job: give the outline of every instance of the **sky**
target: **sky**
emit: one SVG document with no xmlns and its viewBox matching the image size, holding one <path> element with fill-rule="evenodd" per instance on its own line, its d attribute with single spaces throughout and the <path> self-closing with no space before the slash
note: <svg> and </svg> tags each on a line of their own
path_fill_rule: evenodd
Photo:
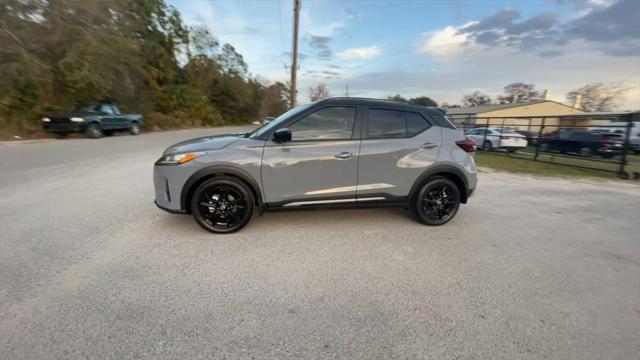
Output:
<svg viewBox="0 0 640 360">
<path fill-rule="evenodd" d="M 552 100 L 566 102 L 565 93 L 593 82 L 618 83 L 630 89 L 619 102 L 618 110 L 640 109 L 640 0 L 537 0 L 503 1 L 459 0 L 439 1 L 401 0 L 392 1 L 372 0 L 346 1 L 302 0 L 299 43 L 298 101 L 302 103 L 308 102 L 308 88 L 324 82 L 333 96 L 344 96 L 348 85 L 350 96 L 382 98 L 396 94 L 406 97 L 429 96 L 440 103 L 459 104 L 463 96 L 474 91 L 481 91 L 493 96 L 501 94 L 504 86 L 513 82 L 534 83 L 539 91 L 549 90 Z M 191 26 L 205 26 L 223 43 L 230 43 L 243 55 L 251 73 L 265 82 L 288 81 L 292 42 L 293 0 L 233 1 L 211 0 L 167 0 L 181 12 L 184 21 Z"/>
</svg>

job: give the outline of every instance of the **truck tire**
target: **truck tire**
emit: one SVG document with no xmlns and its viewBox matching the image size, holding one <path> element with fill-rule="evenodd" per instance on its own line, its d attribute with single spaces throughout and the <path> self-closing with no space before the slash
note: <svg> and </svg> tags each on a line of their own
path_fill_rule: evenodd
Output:
<svg viewBox="0 0 640 360">
<path fill-rule="evenodd" d="M 140 134 L 140 130 L 141 131 L 138 123 L 137 122 L 133 122 L 129 127 L 129 129 L 128 130 L 131 135 L 136 135 Z"/>
<path fill-rule="evenodd" d="M 88 138 L 96 139 L 102 137 L 104 134 L 102 128 L 100 124 L 93 122 L 95 123 L 88 124 L 86 128 L 85 133 Z"/>
</svg>

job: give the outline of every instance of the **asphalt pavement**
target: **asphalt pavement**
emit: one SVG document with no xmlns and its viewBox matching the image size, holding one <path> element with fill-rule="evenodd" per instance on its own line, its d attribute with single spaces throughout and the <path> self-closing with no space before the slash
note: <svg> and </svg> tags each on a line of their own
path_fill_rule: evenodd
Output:
<svg viewBox="0 0 640 360">
<path fill-rule="evenodd" d="M 218 128 L 116 136 L 96 140 L 70 139 L 0 145 L 0 359 L 527 359 L 638 359 L 640 344 L 640 187 L 621 182 L 566 180 L 485 171 L 480 174 L 478 190 L 450 224 L 430 228 L 416 223 L 401 209 L 350 210 L 270 213 L 255 218 L 242 231 L 229 235 L 213 235 L 200 229 L 189 216 L 168 214 L 153 205 L 152 166 L 165 147 L 180 140 L 222 132 L 240 132 L 243 128 Z"/>
</svg>

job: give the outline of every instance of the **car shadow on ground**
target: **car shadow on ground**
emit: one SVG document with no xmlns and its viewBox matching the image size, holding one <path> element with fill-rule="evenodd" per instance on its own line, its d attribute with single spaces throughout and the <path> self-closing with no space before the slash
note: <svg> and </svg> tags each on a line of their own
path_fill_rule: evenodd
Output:
<svg viewBox="0 0 640 360">
<path fill-rule="evenodd" d="M 396 208 L 386 209 L 344 209 L 265 212 L 262 216 L 255 214 L 249 223 L 235 234 L 241 233 L 256 232 L 265 236 L 288 229 L 289 231 L 318 232 L 326 232 L 333 229 L 350 228 L 365 228 L 382 231 L 392 226 L 408 226 L 425 227 L 414 220 L 408 210 Z M 162 212 L 159 217 L 160 226 L 172 232 L 181 232 L 185 235 L 196 234 L 206 234 L 206 231 L 202 229 L 196 224 L 191 215 L 177 215 Z M 375 224 L 373 229 L 371 223 Z"/>
</svg>

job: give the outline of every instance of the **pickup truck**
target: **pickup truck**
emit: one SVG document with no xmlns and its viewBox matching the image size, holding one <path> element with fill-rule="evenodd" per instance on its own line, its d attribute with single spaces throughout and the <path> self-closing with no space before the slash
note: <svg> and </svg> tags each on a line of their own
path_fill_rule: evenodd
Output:
<svg viewBox="0 0 640 360">
<path fill-rule="evenodd" d="M 77 106 L 68 112 L 42 118 L 42 126 L 45 131 L 54 133 L 57 137 L 63 137 L 72 132 L 84 132 L 88 138 L 99 138 L 103 136 L 110 136 L 116 131 L 125 130 L 134 135 L 139 135 L 143 121 L 142 115 L 136 114 L 122 114 L 116 105 L 112 104 L 101 103 L 99 104 L 88 104 Z"/>
</svg>

